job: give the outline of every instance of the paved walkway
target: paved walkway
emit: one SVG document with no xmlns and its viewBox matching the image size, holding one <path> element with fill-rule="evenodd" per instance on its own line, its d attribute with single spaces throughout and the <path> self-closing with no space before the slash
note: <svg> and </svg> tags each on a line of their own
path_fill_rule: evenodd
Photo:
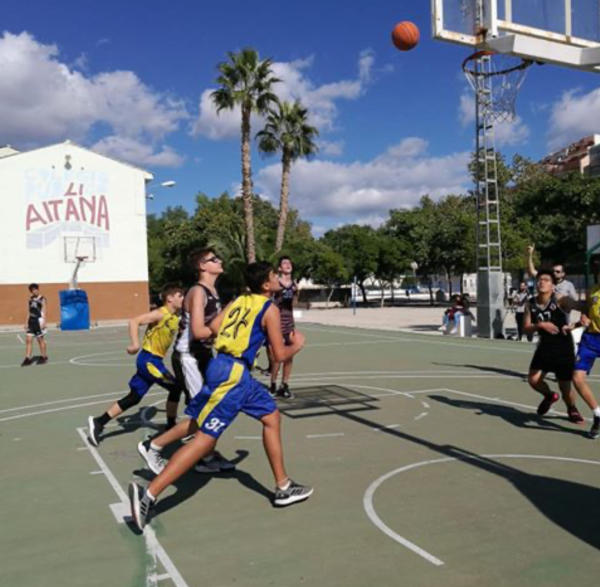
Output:
<svg viewBox="0 0 600 587">
<path fill-rule="evenodd" d="M 416 332 L 443 335 L 438 329 L 442 322 L 444 307 L 409 307 L 363 308 L 357 308 L 355 315 L 351 308 L 318 309 L 301 310 L 302 316 L 297 319 L 297 323 L 306 322 L 311 322 L 320 324 L 389 330 Z M 509 335 L 516 332 L 516 325 L 513 312 L 508 312 L 504 324 Z M 472 312 L 476 315 L 476 311 Z"/>
</svg>

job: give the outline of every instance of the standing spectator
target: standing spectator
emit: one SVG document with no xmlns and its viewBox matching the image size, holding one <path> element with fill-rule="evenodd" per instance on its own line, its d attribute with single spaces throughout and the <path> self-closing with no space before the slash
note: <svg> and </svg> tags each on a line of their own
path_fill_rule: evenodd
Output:
<svg viewBox="0 0 600 587">
<path fill-rule="evenodd" d="M 571 281 L 567 280 L 564 265 L 560 263 L 555 263 L 552 267 L 552 272 L 556 280 L 555 285 L 555 291 L 558 296 L 567 296 L 577 301 L 577 293 L 574 285 Z M 535 245 L 529 245 L 527 249 L 528 251 L 528 272 L 534 279 L 537 275 L 537 271 L 533 263 L 533 253 L 535 249 Z"/>
<path fill-rule="evenodd" d="M 41 356 L 38 360 L 38 364 L 44 364 L 48 362 L 47 351 L 47 347 L 45 339 L 46 329 L 46 308 L 47 302 L 45 297 L 39 293 L 39 284 L 33 283 L 28 286 L 30 297 L 28 303 L 28 319 L 25 327 L 26 333 L 26 355 L 20 366 L 26 366 L 30 365 L 34 362 L 32 357 L 33 347 L 33 337 L 37 339 L 41 354 Z"/>
<path fill-rule="evenodd" d="M 524 281 L 519 284 L 519 290 L 515 292 L 512 298 L 511 303 L 515 313 L 515 319 L 517 327 L 517 340 L 521 342 L 524 331 L 524 316 L 525 308 L 529 295 L 527 285 Z M 532 334 L 527 333 L 527 339 L 530 343 L 532 340 Z"/>
</svg>

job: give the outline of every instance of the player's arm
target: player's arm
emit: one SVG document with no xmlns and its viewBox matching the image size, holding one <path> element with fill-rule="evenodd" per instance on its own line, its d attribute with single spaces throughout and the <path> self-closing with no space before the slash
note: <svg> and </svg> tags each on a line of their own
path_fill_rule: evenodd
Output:
<svg viewBox="0 0 600 587">
<path fill-rule="evenodd" d="M 216 336 L 217 335 L 221 325 L 224 317 L 226 313 L 229 309 L 231 305 L 231 302 L 223 309 L 219 313 L 209 324 L 208 327 L 210 330 L 212 335 Z"/>
<path fill-rule="evenodd" d="M 213 334 L 209 326 L 204 324 L 206 296 L 204 289 L 201 287 L 195 287 L 191 293 L 191 297 L 189 301 L 190 323 L 192 338 L 196 340 L 201 340 L 210 338 Z"/>
<path fill-rule="evenodd" d="M 136 354 L 139 350 L 140 346 L 139 339 L 139 326 L 150 324 L 160 321 L 163 315 L 160 309 L 157 309 L 150 312 L 139 315 L 129 320 L 129 334 L 131 343 L 127 348 L 127 352 L 130 354 Z"/>
<path fill-rule="evenodd" d="M 291 345 L 285 346 L 281 329 L 279 309 L 272 303 L 265 313 L 263 319 L 263 325 L 267 333 L 269 344 L 273 357 L 276 362 L 284 362 L 293 357 L 304 346 L 305 338 L 300 332 L 294 331 L 290 336 Z"/>
<path fill-rule="evenodd" d="M 46 324 L 46 319 L 47 301 L 46 299 L 43 295 L 41 302 L 41 309 L 40 326 L 43 330 Z"/>
<path fill-rule="evenodd" d="M 537 271 L 534 265 L 533 260 L 533 254 L 535 249 L 535 245 L 529 245 L 527 248 L 528 255 L 528 259 L 527 268 L 528 272 L 531 277 L 536 277 L 537 275 Z"/>
</svg>

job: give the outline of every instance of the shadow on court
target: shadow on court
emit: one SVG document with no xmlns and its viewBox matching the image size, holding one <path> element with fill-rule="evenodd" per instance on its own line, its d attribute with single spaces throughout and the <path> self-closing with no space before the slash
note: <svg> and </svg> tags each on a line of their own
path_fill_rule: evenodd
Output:
<svg viewBox="0 0 600 587">
<path fill-rule="evenodd" d="M 600 534 L 597 521 L 600 516 L 600 490 L 596 487 L 572 481 L 528 473 L 516 468 L 452 445 L 441 445 L 398 430 L 389 428 L 381 429 L 380 424 L 355 413 L 365 407 L 355 410 L 350 406 L 342 406 L 329 403 L 328 412 L 372 429 L 377 428 L 384 434 L 425 447 L 437 453 L 500 477 L 509 483 L 518 491 L 549 520 L 570 534 L 595 548 L 600 550 Z M 444 399 L 447 403 L 461 407 L 475 408 L 494 415 L 499 415 L 514 425 L 525 425 L 527 415 L 520 414 L 511 408 L 500 414 L 500 407 L 474 402 L 459 402 L 466 404 Z M 302 390 L 297 389 L 297 399 L 301 399 Z M 346 389 L 350 396 L 356 392 Z M 377 406 L 369 405 L 369 409 L 377 409 Z M 442 400 L 439 395 L 433 399 Z M 340 393 L 341 386 L 336 386 Z M 302 417 L 296 413 L 295 417 Z"/>
<path fill-rule="evenodd" d="M 438 395 L 429 395 L 428 398 L 450 406 L 463 409 L 473 410 L 479 415 L 485 415 L 498 417 L 515 426 L 528 429 L 571 433 L 580 436 L 587 436 L 587 432 L 582 429 L 575 429 L 571 427 L 562 426 L 554 421 L 561 417 L 549 416 L 545 416 L 541 418 L 536 414 L 523 412 L 513 407 L 495 403 L 491 403 L 453 399 Z"/>
<path fill-rule="evenodd" d="M 176 492 L 166 497 L 160 499 L 157 503 L 153 511 L 155 516 L 167 511 L 192 497 L 212 480 L 216 477 L 220 479 L 230 479 L 235 480 L 248 489 L 261 495 L 271 502 L 273 496 L 273 492 L 257 481 L 253 476 L 246 472 L 238 469 L 229 472 L 221 473 L 204 474 L 191 471 L 184 475 L 173 484 L 176 488 Z M 150 481 L 156 476 L 147 469 L 136 469 L 134 474 L 148 481 Z M 237 450 L 237 456 L 231 460 L 236 466 L 248 456 L 248 451 L 242 450 Z"/>
<path fill-rule="evenodd" d="M 483 365 L 465 364 L 446 363 L 438 362 L 433 362 L 432 364 L 441 366 L 462 367 L 488 372 L 496 373 L 512 377 L 518 378 L 524 381 L 527 381 L 527 374 L 521 371 L 517 371 L 503 368 L 499 367 Z"/>
</svg>

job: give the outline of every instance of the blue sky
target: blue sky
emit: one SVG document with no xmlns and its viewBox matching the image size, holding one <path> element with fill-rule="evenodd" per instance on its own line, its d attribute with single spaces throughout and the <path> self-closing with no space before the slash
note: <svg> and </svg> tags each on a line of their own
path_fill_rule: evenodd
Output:
<svg viewBox="0 0 600 587">
<path fill-rule="evenodd" d="M 320 154 L 311 161 L 299 161 L 292 170 L 291 204 L 312 223 L 315 235 L 346 222 L 381 223 L 390 208 L 413 206 L 424 193 L 438 197 L 470 188 L 465 165 L 473 145 L 473 96 L 459 69 L 468 49 L 430 39 L 429 0 L 356 2 L 242 2 L 214 3 L 189 1 L 99 2 L 63 0 L 59 3 L 4 0 L 0 44 L 0 142 L 22 150 L 70 139 L 83 145 L 146 168 L 159 180 L 176 179 L 176 188 L 156 190 L 148 211 L 158 213 L 169 205 L 182 205 L 192 212 L 197 191 L 215 196 L 226 190 L 234 194 L 240 184 L 239 119 L 235 112 L 217 116 L 209 99 L 217 74 L 216 66 L 230 52 L 249 46 L 275 61 L 275 73 L 285 81 L 275 88 L 285 98 L 300 98 L 310 110 L 313 122 L 320 130 Z M 509 158 L 516 151 L 535 160 L 568 142 L 600 130 L 600 93 L 596 75 L 549 66 L 532 67 L 518 100 L 519 118 L 511 125 L 498 128 L 498 146 Z M 277 203 L 280 169 L 278 158 L 263 158 L 253 150 L 254 190 Z M 412 52 L 400 53 L 389 40 L 392 27 L 400 20 L 413 20 L 421 30 L 421 44 Z M 253 120 L 253 134 L 262 128 L 260 119 Z"/>
</svg>

